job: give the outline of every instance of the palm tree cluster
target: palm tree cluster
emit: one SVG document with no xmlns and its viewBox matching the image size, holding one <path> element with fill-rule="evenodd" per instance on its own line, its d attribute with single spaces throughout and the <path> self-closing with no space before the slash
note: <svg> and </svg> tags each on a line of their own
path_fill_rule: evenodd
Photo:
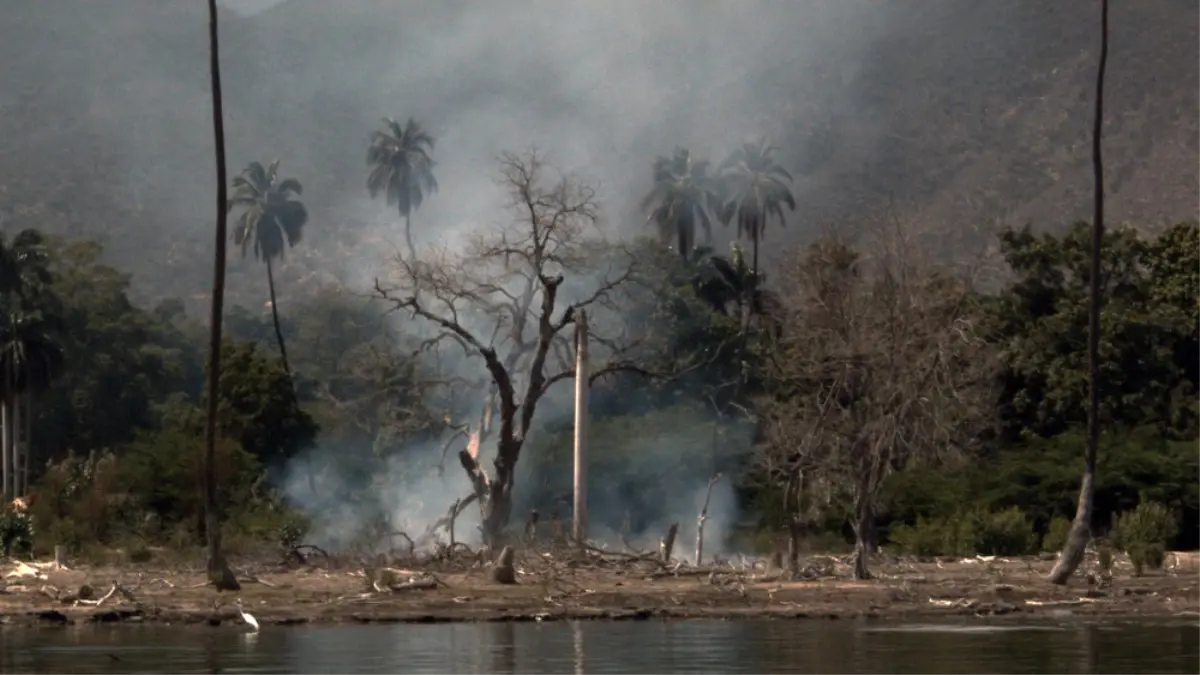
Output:
<svg viewBox="0 0 1200 675">
<path fill-rule="evenodd" d="M 234 243 L 241 247 L 243 258 L 253 249 L 254 257 L 265 262 L 273 324 L 283 367 L 291 375 L 285 341 L 278 313 L 273 263 L 283 259 L 287 250 L 301 241 L 308 218 L 308 211 L 300 198 L 303 194 L 303 185 L 296 178 L 284 178 L 279 175 L 279 159 L 265 166 L 259 162 L 251 162 L 232 182 L 232 191 L 226 204 L 226 211 L 241 209 L 232 233 Z M 384 118 L 380 129 L 372 133 L 367 158 L 368 169 L 367 186 L 371 198 L 384 194 L 388 204 L 395 206 L 405 221 L 405 237 L 410 256 L 415 256 L 410 217 L 439 186 L 433 172 L 436 162 L 431 158 L 435 140 L 415 119 L 410 118 L 403 125 L 391 118 Z"/>
<path fill-rule="evenodd" d="M 714 171 L 708 161 L 697 158 L 686 148 L 678 148 L 671 157 L 658 157 L 653 164 L 653 186 L 640 205 L 664 241 L 674 241 L 681 258 L 697 270 L 693 285 L 700 297 L 719 311 L 727 312 L 730 304 L 736 305 L 742 320 L 767 314 L 772 297 L 764 288 L 766 280 L 759 270 L 758 253 L 768 222 L 773 218 L 783 225 L 785 221 L 784 207 L 793 212 L 796 205 L 790 186 L 793 177 L 776 159 L 777 148 L 762 140 L 742 143 Z M 751 262 L 747 265 L 739 247 L 735 247 L 731 258 L 714 255 L 710 247 L 713 221 L 726 225 L 736 223 L 738 237 L 748 239 L 752 248 Z M 704 245 L 696 247 L 697 230 L 704 234 Z"/>
<path fill-rule="evenodd" d="M 0 456 L 0 476 L 5 502 L 27 493 L 32 454 L 30 429 L 34 395 L 45 389 L 62 371 L 64 359 L 61 337 L 64 328 L 58 301 L 50 289 L 51 275 L 43 236 L 35 230 L 23 230 L 8 242 L 0 234 Z"/>
<path fill-rule="evenodd" d="M 713 220 L 725 225 L 736 222 L 738 236 L 749 239 L 752 246 L 751 271 L 758 273 L 758 249 L 769 220 L 774 216 L 782 226 L 785 220 L 783 208 L 794 211 L 796 204 L 790 186 L 792 175 L 774 158 L 779 149 L 763 140 L 744 143 L 736 149 L 713 171 L 708 161 L 694 157 L 688 149 L 678 148 L 671 157 L 658 157 L 653 164 L 653 188 L 642 200 L 641 208 L 649 213 L 648 222 L 654 224 L 664 241 L 674 238 L 680 255 L 687 261 L 695 244 L 697 229 L 703 230 L 706 246 L 711 240 Z"/>
</svg>

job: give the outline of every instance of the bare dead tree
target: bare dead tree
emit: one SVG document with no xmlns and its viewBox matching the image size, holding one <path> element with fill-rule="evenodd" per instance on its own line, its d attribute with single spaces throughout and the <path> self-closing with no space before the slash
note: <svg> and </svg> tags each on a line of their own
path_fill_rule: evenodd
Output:
<svg viewBox="0 0 1200 675">
<path fill-rule="evenodd" d="M 514 471 L 540 401 L 554 384 L 575 377 L 570 330 L 577 311 L 586 307 L 592 317 L 616 314 L 615 305 L 635 271 L 635 256 L 604 242 L 599 226 L 600 212 L 593 190 L 575 178 L 553 172 L 534 151 L 521 156 L 505 152 L 500 158 L 499 183 L 510 196 L 511 222 L 474 233 L 462 253 L 436 251 L 427 260 L 396 259 L 393 279 L 375 282 L 376 294 L 431 326 L 435 335 L 425 343 L 429 350 L 451 349 L 469 361 L 481 362 L 487 377 L 471 385 L 475 392 L 485 390 L 481 421 L 470 433 L 470 442 L 458 454 L 480 506 L 485 544 L 497 549 L 510 518 Z M 593 357 L 589 383 L 619 371 L 646 372 L 632 358 L 637 342 L 624 335 L 604 336 L 601 321 L 592 327 Z M 496 451 L 491 473 L 484 469 L 477 448 L 494 434 Z"/>
<path fill-rule="evenodd" d="M 844 242 L 828 237 L 817 242 L 782 274 L 785 332 L 768 371 L 774 396 L 766 408 L 769 443 L 763 460 L 796 505 L 802 483 L 811 478 L 844 488 L 853 499 L 852 523 L 856 536 L 855 576 L 868 579 L 868 554 L 874 543 L 875 501 L 886 478 L 914 461 L 937 460 L 968 445 L 978 424 L 987 419 L 986 397 L 991 374 L 988 348 L 971 315 L 971 285 L 922 264 L 911 239 L 899 226 L 877 238 L 870 255 L 860 255 Z"/>
</svg>

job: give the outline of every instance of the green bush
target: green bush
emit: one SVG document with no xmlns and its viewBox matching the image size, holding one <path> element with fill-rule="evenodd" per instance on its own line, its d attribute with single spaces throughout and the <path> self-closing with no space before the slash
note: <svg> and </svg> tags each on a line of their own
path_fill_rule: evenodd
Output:
<svg viewBox="0 0 1200 675">
<path fill-rule="evenodd" d="M 1072 525 L 1072 520 L 1060 515 L 1053 517 L 1049 523 L 1047 530 L 1042 540 L 1042 550 L 1048 552 L 1057 552 L 1061 551 L 1067 542 Z"/>
<path fill-rule="evenodd" d="M 974 517 L 973 548 L 975 553 L 985 555 L 1015 556 L 1028 554 L 1034 550 L 1037 540 L 1037 536 L 1031 523 L 1024 512 L 1015 506 L 1002 511 L 988 513 L 978 512 Z"/>
<path fill-rule="evenodd" d="M 999 512 L 990 512 L 979 509 L 966 512 L 955 517 L 943 519 L 926 519 L 919 516 L 915 525 L 898 524 L 891 529 L 890 540 L 906 553 L 923 557 L 974 555 L 1023 555 L 1031 552 L 1036 544 L 1037 536 L 1027 516 L 1018 508 L 1013 507 Z"/>
<path fill-rule="evenodd" d="M 34 538 L 34 518 L 26 512 L 16 510 L 10 506 L 0 510 L 0 553 L 9 556 L 20 553 L 28 555 L 32 550 Z"/>
<path fill-rule="evenodd" d="M 1167 543 L 1174 538 L 1178 531 L 1178 524 L 1175 517 L 1167 507 L 1159 503 L 1151 501 L 1143 501 L 1134 510 L 1117 514 L 1111 534 L 1114 544 L 1120 549 L 1129 554 L 1136 574 L 1141 575 L 1146 568 L 1156 569 L 1161 567 L 1165 558 Z"/>
<path fill-rule="evenodd" d="M 914 525 L 903 524 L 895 525 L 891 528 L 889 535 L 890 540 L 904 553 L 924 557 L 943 555 L 943 525 L 941 521 L 931 521 L 919 516 Z"/>
</svg>

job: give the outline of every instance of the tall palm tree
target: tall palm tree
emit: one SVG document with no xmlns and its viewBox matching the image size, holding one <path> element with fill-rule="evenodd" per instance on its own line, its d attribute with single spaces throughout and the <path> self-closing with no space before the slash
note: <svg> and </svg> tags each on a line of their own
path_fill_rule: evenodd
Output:
<svg viewBox="0 0 1200 675">
<path fill-rule="evenodd" d="M 421 207 L 424 197 L 437 191 L 438 184 L 432 170 L 437 165 L 431 156 L 436 141 L 411 117 L 403 126 L 393 118 L 384 118 L 382 122 L 383 128 L 372 133 L 367 159 L 369 170 L 366 186 L 372 199 L 382 193 L 386 194 L 387 204 L 396 206 L 400 215 L 405 219 L 405 236 L 410 256 L 416 258 L 411 233 L 411 213 Z"/>
<path fill-rule="evenodd" d="M 282 259 L 286 250 L 299 242 L 308 219 L 308 213 L 303 203 L 293 198 L 302 195 L 303 188 L 300 182 L 292 178 L 282 179 L 278 177 L 279 160 L 275 160 L 267 168 L 258 162 L 251 163 L 233 182 L 233 193 L 228 204 L 229 210 L 238 207 L 244 209 L 233 231 L 234 242 L 241 246 L 243 258 L 252 246 L 256 259 L 265 260 L 274 328 L 285 373 L 291 375 L 284 339 L 280 326 L 273 274 L 273 259 Z"/>
<path fill-rule="evenodd" d="M 32 395 L 46 388 L 62 371 L 63 361 L 61 309 L 54 294 L 48 289 L 51 279 L 43 236 L 34 229 L 21 231 L 9 244 L 0 235 L 0 418 L 3 422 L 0 443 L 3 455 L 3 491 L 8 498 L 27 493 L 29 468 L 31 461 L 30 438 L 27 432 L 24 444 L 20 444 L 20 409 L 24 408 L 26 417 L 32 413 Z"/>
<path fill-rule="evenodd" d="M 726 190 L 727 198 L 721 208 L 720 215 L 722 223 L 727 224 L 736 217 L 738 236 L 749 238 L 752 244 L 752 270 L 759 271 L 758 258 L 759 245 L 771 216 L 776 216 L 781 225 L 785 222 L 783 206 L 794 212 L 796 203 L 790 188 L 792 175 L 774 159 L 777 149 L 763 140 L 745 143 L 730 154 L 720 167 L 720 175 Z"/>
<path fill-rule="evenodd" d="M 1085 551 L 1089 538 L 1094 502 L 1097 455 L 1100 431 L 1100 357 L 1099 353 L 1100 333 L 1100 317 L 1102 302 L 1101 257 L 1104 229 L 1104 202 L 1102 144 L 1104 82 L 1108 55 L 1109 9 L 1108 0 L 1102 0 L 1100 50 L 1096 84 L 1096 94 L 1092 135 L 1092 143 L 1094 190 L 1094 216 L 1092 228 L 1089 311 L 1088 354 L 1089 372 L 1089 402 L 1085 462 L 1077 508 L 1067 541 L 1049 578 L 1051 582 L 1059 585 L 1066 584 L 1084 558 Z"/>
<path fill-rule="evenodd" d="M 61 341 L 62 323 L 58 315 L 35 308 L 23 308 L 19 306 L 5 308 L 0 335 L 0 416 L 3 420 L 3 447 L 10 458 L 7 462 L 11 469 L 9 484 L 12 496 L 20 496 L 28 491 L 29 468 L 31 461 L 31 440 L 27 435 L 21 444 L 21 418 L 32 413 L 32 395 L 45 390 L 63 371 L 64 357 Z"/>
<path fill-rule="evenodd" d="M 216 0 L 208 0 L 210 64 L 217 194 L 216 237 L 210 320 L 210 354 L 208 366 L 207 415 L 205 428 L 204 485 L 205 526 L 207 549 L 207 569 L 210 582 L 219 590 L 238 590 L 240 585 L 225 561 L 221 549 L 219 504 L 217 500 L 217 479 L 216 454 L 221 342 L 225 278 L 228 211 L 225 138 L 224 133 Z"/>
<path fill-rule="evenodd" d="M 713 213 L 721 205 L 720 184 L 709 172 L 709 162 L 695 158 L 686 148 L 677 148 L 671 157 L 657 156 L 653 166 L 653 187 L 641 201 L 640 208 L 649 214 L 648 221 L 655 224 L 662 239 L 666 241 L 674 236 L 680 256 L 686 261 L 694 245 L 697 228 L 704 230 L 706 244 L 711 242 Z"/>
</svg>

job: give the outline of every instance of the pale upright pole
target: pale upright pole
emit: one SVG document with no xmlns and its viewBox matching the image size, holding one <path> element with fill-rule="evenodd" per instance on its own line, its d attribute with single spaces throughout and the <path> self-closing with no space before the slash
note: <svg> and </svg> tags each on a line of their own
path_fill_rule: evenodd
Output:
<svg viewBox="0 0 1200 675">
<path fill-rule="evenodd" d="M 576 327 L 575 427 L 574 432 L 574 479 L 573 536 L 576 542 L 582 543 L 587 539 L 587 472 L 586 435 L 588 408 L 589 386 L 588 355 L 587 351 L 588 331 L 585 311 L 577 311 Z"/>
</svg>

